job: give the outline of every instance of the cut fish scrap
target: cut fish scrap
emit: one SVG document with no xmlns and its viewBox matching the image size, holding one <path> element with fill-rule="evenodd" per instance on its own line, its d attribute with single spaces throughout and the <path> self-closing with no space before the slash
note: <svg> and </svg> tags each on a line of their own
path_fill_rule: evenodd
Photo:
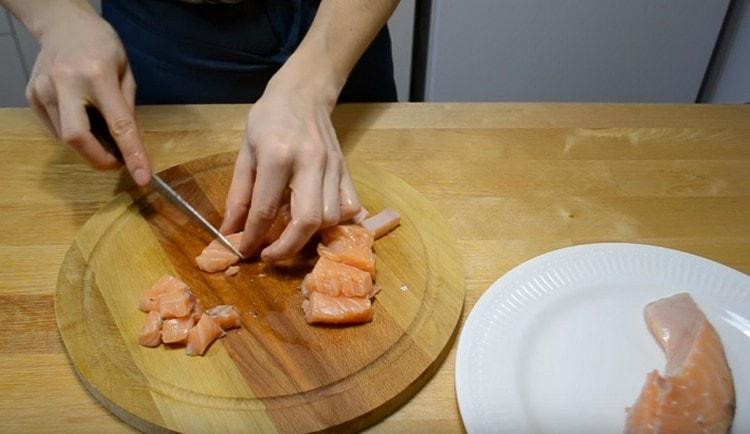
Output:
<svg viewBox="0 0 750 434">
<path fill-rule="evenodd" d="M 400 214 L 392 208 L 386 208 L 377 214 L 364 220 L 360 223 L 362 227 L 374 233 L 374 238 L 377 239 L 385 235 L 400 225 Z"/>
<path fill-rule="evenodd" d="M 164 320 L 161 327 L 162 340 L 165 344 L 169 344 L 183 342 L 187 337 L 189 331 L 194 325 L 194 320 L 191 316 L 184 318 L 175 318 Z"/>
<path fill-rule="evenodd" d="M 160 313 L 156 310 L 152 310 L 148 314 L 145 322 L 139 335 L 138 341 L 140 345 L 148 347 L 156 347 L 160 345 L 161 341 L 161 337 L 162 321 Z"/>
<path fill-rule="evenodd" d="M 649 330 L 666 354 L 667 362 L 664 377 L 654 371 L 650 373 L 635 405 L 628 410 L 625 434 L 651 433 L 656 434 L 678 433 L 683 434 L 702 433 L 716 434 L 728 432 L 734 416 L 735 396 L 732 375 L 718 334 L 687 292 L 652 302 L 645 307 L 644 315 Z"/>
<path fill-rule="evenodd" d="M 222 329 L 208 314 L 204 313 L 201 317 L 199 321 L 188 333 L 186 349 L 186 353 L 188 356 L 203 355 L 209 346 L 218 338 L 224 335 L 224 331 Z"/>
<path fill-rule="evenodd" d="M 179 279 L 170 275 L 164 275 L 148 290 L 139 298 L 139 309 L 145 312 L 159 309 L 159 300 L 161 296 L 171 292 L 183 290 L 188 288 L 188 285 L 183 282 Z"/>
<path fill-rule="evenodd" d="M 199 256 L 195 258 L 197 266 L 202 270 L 209 273 L 213 273 L 226 270 L 229 267 L 239 262 L 242 259 L 228 249 L 216 238 L 208 244 L 203 250 Z M 243 232 L 226 235 L 227 240 L 236 248 L 239 248 Z"/>
<path fill-rule="evenodd" d="M 308 299 L 304 300 L 302 306 L 305 316 L 306 321 L 311 324 L 316 323 L 339 324 L 350 324 L 370 322 L 373 318 L 373 314 L 371 302 L 369 298 L 348 297 L 336 297 L 318 292 L 311 292 Z"/>
<path fill-rule="evenodd" d="M 308 297 L 311 292 L 319 292 L 334 296 L 339 296 L 369 298 L 373 295 L 373 289 L 372 278 L 369 273 L 346 264 L 334 262 L 326 257 L 321 257 L 315 265 L 311 273 L 307 274 L 304 279 L 301 286 L 302 292 L 305 297 Z"/>
<path fill-rule="evenodd" d="M 228 267 L 224 274 L 227 276 L 232 276 L 236 275 L 239 271 L 239 266 L 235 265 Z"/>
<path fill-rule="evenodd" d="M 241 321 L 239 310 L 233 305 L 217 305 L 207 310 L 205 314 L 209 315 L 224 331 L 234 328 L 240 327 Z"/>
</svg>

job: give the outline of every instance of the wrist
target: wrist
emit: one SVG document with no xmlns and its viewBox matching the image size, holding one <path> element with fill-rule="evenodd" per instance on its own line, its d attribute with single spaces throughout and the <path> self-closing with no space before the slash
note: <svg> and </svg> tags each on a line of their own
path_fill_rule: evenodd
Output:
<svg viewBox="0 0 750 434">
<path fill-rule="evenodd" d="M 337 70 L 334 63 L 330 61 L 323 55 L 313 53 L 300 47 L 285 63 L 269 82 L 267 89 L 273 90 L 280 89 L 289 89 L 308 97 L 312 98 L 325 105 L 332 111 L 337 101 L 339 95 L 346 81 L 346 75 Z"/>
<path fill-rule="evenodd" d="M 43 44 L 45 40 L 54 40 L 69 32 L 71 28 L 88 28 L 102 23 L 102 19 L 87 1 L 82 2 L 56 1 L 43 9 L 35 12 L 29 19 L 27 23 L 25 23 L 40 44 Z"/>
</svg>

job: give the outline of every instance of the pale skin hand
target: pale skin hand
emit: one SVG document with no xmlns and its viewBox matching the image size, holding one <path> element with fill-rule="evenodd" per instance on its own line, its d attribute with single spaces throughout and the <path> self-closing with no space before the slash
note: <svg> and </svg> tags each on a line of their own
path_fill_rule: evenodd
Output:
<svg viewBox="0 0 750 434">
<path fill-rule="evenodd" d="M 248 114 L 246 139 L 240 150 L 227 200 L 225 219 L 220 231 L 230 233 L 245 230 L 239 249 L 248 256 L 256 253 L 276 215 L 287 187 L 291 190 L 291 208 L 292 220 L 279 239 L 261 252 L 263 261 L 275 261 L 293 257 L 319 228 L 337 224 L 354 216 L 361 207 L 329 116 L 351 69 L 398 4 L 398 0 L 323 0 L 311 27 L 300 46 L 269 83 L 264 93 Z"/>
<path fill-rule="evenodd" d="M 246 139 L 240 150 L 231 187 L 227 200 L 227 210 L 221 230 L 225 233 L 237 232 L 244 227 L 245 232 L 240 247 L 242 252 L 256 252 L 275 217 L 287 187 L 291 189 L 291 206 L 292 220 L 276 243 L 263 250 L 261 257 L 265 260 L 272 261 L 289 257 L 298 252 L 315 232 L 322 227 L 332 226 L 355 215 L 361 206 L 347 168 L 330 117 L 334 102 L 322 100 L 319 94 L 308 87 L 293 84 L 293 80 L 282 80 L 280 75 L 272 80 L 263 96 L 248 113 Z"/>
<path fill-rule="evenodd" d="M 113 169 L 119 167 L 117 160 L 103 148 L 91 133 L 85 109 L 87 105 L 96 106 L 102 113 L 124 157 L 127 168 L 138 185 L 147 185 L 151 172 L 134 116 L 135 82 L 122 45 L 115 31 L 84 1 L 4 0 L 3 4 L 10 8 L 36 35 L 41 47 L 26 90 L 26 96 L 32 108 L 54 136 L 75 149 L 94 167 L 100 169 Z"/>
</svg>

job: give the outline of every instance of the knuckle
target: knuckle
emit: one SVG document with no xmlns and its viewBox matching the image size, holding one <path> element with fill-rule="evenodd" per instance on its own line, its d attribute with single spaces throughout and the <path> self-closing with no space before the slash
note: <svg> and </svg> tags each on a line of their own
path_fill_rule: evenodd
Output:
<svg viewBox="0 0 750 434">
<path fill-rule="evenodd" d="M 327 153 L 323 150 L 317 147 L 313 147 L 307 154 L 307 159 L 308 163 L 313 165 L 318 168 L 322 170 L 326 166 L 327 158 Z"/>
<path fill-rule="evenodd" d="M 57 62 L 52 65 L 49 70 L 49 75 L 52 79 L 59 80 L 63 80 L 71 78 L 76 75 L 76 69 L 69 64 Z"/>
<path fill-rule="evenodd" d="M 36 100 L 35 91 L 33 85 L 32 86 L 30 82 L 26 87 L 25 90 L 24 94 L 26 99 L 30 104 L 34 104 Z"/>
<path fill-rule="evenodd" d="M 290 146 L 286 145 L 279 145 L 274 147 L 274 151 L 269 155 L 268 160 L 268 164 L 273 167 L 281 167 L 289 165 L 293 160 L 293 152 Z"/>
<path fill-rule="evenodd" d="M 295 221 L 295 225 L 298 226 L 304 230 L 314 230 L 318 229 L 321 225 L 322 221 L 322 217 L 320 212 L 313 211 L 309 211 Z"/>
<path fill-rule="evenodd" d="M 135 123 L 133 119 L 126 117 L 120 117 L 112 121 L 110 125 L 110 129 L 112 133 L 115 138 L 125 136 L 130 134 L 135 131 Z"/>
<path fill-rule="evenodd" d="M 82 70 L 83 76 L 93 81 L 97 81 L 104 77 L 106 71 L 106 67 L 104 62 L 97 60 L 89 61 Z"/>
<path fill-rule="evenodd" d="M 237 198 L 228 198 L 225 204 L 225 208 L 228 210 L 237 210 L 241 209 L 246 210 L 250 207 L 250 202 L 249 198 L 235 199 Z"/>
<path fill-rule="evenodd" d="M 256 221 L 265 222 L 272 221 L 276 217 L 278 210 L 278 205 L 272 204 L 264 204 L 259 206 L 255 209 L 251 210 L 251 214 L 252 218 Z"/>
</svg>

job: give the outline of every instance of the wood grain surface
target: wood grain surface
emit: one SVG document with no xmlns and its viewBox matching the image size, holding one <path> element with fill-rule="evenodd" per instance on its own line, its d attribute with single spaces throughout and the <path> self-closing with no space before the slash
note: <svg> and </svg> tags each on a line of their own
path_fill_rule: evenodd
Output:
<svg viewBox="0 0 750 434">
<path fill-rule="evenodd" d="M 359 161 L 397 175 L 430 200 L 455 232 L 465 270 L 467 294 L 464 317 L 486 288 L 507 270 L 532 257 L 555 248 L 596 241 L 626 241 L 661 245 L 701 255 L 748 273 L 750 269 L 750 106 L 557 104 L 380 104 L 339 106 L 333 115 L 340 142 L 349 161 Z M 0 418 L 3 432 L 129 432 L 133 429 L 99 404 L 77 379 L 56 329 L 53 299 L 57 275 L 66 252 L 85 221 L 130 184 L 119 173 L 92 172 L 75 153 L 51 140 L 29 109 L 0 109 L 0 223 L 4 229 L 0 234 L 0 320 Z M 140 107 L 137 113 L 154 167 L 161 169 L 219 152 L 238 149 L 243 133 L 247 105 Z M 437 373 L 415 397 L 370 430 L 374 432 L 459 432 L 463 430 L 455 399 L 453 370 L 456 343 Z"/>
<path fill-rule="evenodd" d="M 304 320 L 300 282 L 316 261 L 315 244 L 296 258 L 273 266 L 255 261 L 239 263 L 239 273 L 233 276 L 199 271 L 194 260 L 213 236 L 152 189 L 134 189 L 117 196 L 89 219 L 78 233 L 61 267 L 55 306 L 62 338 L 84 385 L 112 411 L 137 428 L 148 431 L 211 432 L 314 432 L 331 429 L 348 431 L 371 425 L 410 398 L 439 367 L 460 317 L 464 298 L 464 277 L 455 239 L 440 214 L 416 191 L 395 176 L 358 162 L 349 166 L 363 204 L 374 211 L 391 205 L 403 215 L 401 227 L 375 242 L 378 293 L 373 304 L 375 320 L 366 324 L 346 327 L 310 326 Z M 187 358 L 183 348 L 144 348 L 136 342 L 146 315 L 136 308 L 141 293 L 166 273 L 186 282 L 205 309 L 221 304 L 235 304 L 241 313 L 242 329 L 231 331 L 202 357 Z M 163 171 L 162 177 L 216 227 L 220 224 L 237 153 L 226 151 Z"/>
</svg>

